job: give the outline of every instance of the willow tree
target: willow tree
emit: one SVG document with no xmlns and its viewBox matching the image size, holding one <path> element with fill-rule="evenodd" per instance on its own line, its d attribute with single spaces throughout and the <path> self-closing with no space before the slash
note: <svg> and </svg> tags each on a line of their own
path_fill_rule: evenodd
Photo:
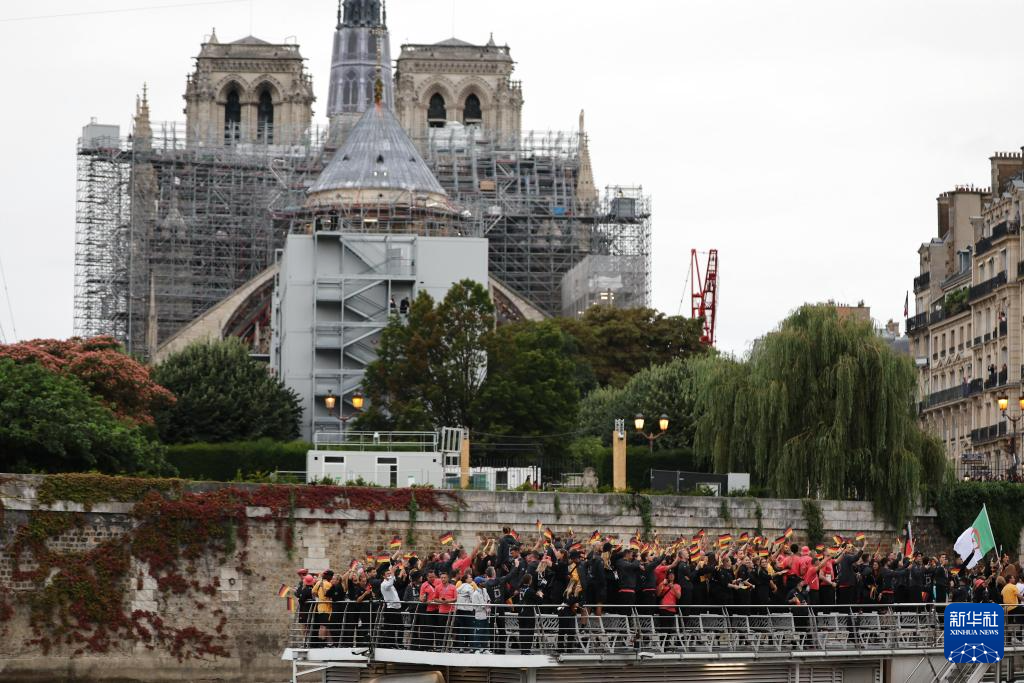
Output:
<svg viewBox="0 0 1024 683">
<path fill-rule="evenodd" d="M 755 345 L 747 361 L 708 357 L 692 361 L 696 415 L 695 451 L 717 471 L 749 471 L 756 484 L 765 485 L 781 496 L 869 500 L 890 519 L 900 522 L 921 497 L 942 484 L 947 468 L 941 443 L 920 431 L 914 414 L 915 370 L 910 358 L 896 354 L 874 331 L 870 323 L 839 317 L 832 306 L 803 306 Z"/>
</svg>

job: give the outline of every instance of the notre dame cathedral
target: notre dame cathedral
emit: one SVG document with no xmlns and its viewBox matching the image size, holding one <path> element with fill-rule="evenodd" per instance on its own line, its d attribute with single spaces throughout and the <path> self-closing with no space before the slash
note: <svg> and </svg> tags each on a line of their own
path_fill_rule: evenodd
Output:
<svg viewBox="0 0 1024 683">
<path fill-rule="evenodd" d="M 334 32 L 325 124 L 313 120 L 313 75 L 306 70 L 298 44 L 248 37 L 222 42 L 214 32 L 203 42 L 184 87 L 184 124 L 149 121 L 149 98 L 168 94 L 144 93 L 137 101 L 131 133 L 122 140 L 116 127 L 93 123 L 84 127 L 77 151 L 79 188 L 76 219 L 75 332 L 81 335 L 114 334 L 136 355 L 157 359 L 195 339 L 236 335 L 251 344 L 255 353 L 266 353 L 276 254 L 288 232 L 312 228 L 294 209 L 303 205 L 306 191 L 374 99 L 379 76 L 383 106 L 391 108 L 452 201 L 460 210 L 465 232 L 488 236 L 490 289 L 502 320 L 578 315 L 590 305 L 636 306 L 650 304 L 650 200 L 636 185 L 608 185 L 603 193 L 597 190 L 581 113 L 578 128 L 562 133 L 528 134 L 521 130 L 523 94 L 509 47 L 489 39 L 481 45 L 453 38 L 433 44 L 405 43 L 393 63 L 385 6 L 378 0 L 345 0 L 339 5 Z"/>
</svg>

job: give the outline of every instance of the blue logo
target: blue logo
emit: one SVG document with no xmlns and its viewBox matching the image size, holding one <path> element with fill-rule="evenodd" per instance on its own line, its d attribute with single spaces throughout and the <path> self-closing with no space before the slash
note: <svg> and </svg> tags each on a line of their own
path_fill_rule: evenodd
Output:
<svg viewBox="0 0 1024 683">
<path fill-rule="evenodd" d="M 1004 613 L 1001 605 L 988 603 L 952 603 L 945 608 L 944 651 L 945 657 L 948 661 L 956 663 L 994 663 L 1000 661 L 1004 654 Z"/>
</svg>

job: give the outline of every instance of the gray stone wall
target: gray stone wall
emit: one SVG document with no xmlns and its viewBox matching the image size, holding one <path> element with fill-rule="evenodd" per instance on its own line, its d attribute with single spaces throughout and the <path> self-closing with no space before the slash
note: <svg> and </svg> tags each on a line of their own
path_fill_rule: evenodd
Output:
<svg viewBox="0 0 1024 683">
<path fill-rule="evenodd" d="M 170 624 L 214 631 L 221 614 L 227 618 L 223 642 L 232 657 L 179 661 L 162 650 L 126 641 L 105 655 L 73 654 L 74 646 L 59 646 L 47 654 L 26 642 L 33 638 L 21 594 L 47 588 L 12 582 L 13 562 L 8 550 L 16 530 L 27 523 L 33 510 L 50 509 L 81 515 L 82 525 L 52 540 L 49 547 L 64 552 L 90 548 L 112 536 L 128 532 L 132 524 L 131 503 L 98 503 L 87 513 L 80 504 L 64 503 L 41 507 L 34 496 L 40 477 L 0 477 L 0 501 L 3 505 L 0 532 L 0 591 L 16 609 L 12 619 L 0 623 L 0 681 L 195 681 L 281 682 L 290 676 L 290 667 L 280 660 L 290 616 L 276 590 L 282 582 L 294 585 L 298 566 L 317 570 L 345 566 L 350 559 L 385 546 L 394 535 L 413 537 L 420 554 L 437 547 L 439 535 L 451 530 L 461 544 L 474 545 L 480 534 L 496 535 L 502 526 L 512 525 L 525 536 L 536 536 L 536 520 L 560 533 L 572 528 L 578 536 L 587 537 L 595 529 L 622 537 L 644 528 L 643 503 L 627 495 L 468 491 L 459 494 L 462 505 L 446 513 L 419 511 L 412 527 L 407 510 L 371 513 L 359 510 L 296 511 L 295 542 L 291 557 L 278 537 L 274 522 L 265 521 L 266 508 L 249 508 L 249 541 L 227 562 L 205 557 L 194 564 L 201 577 L 218 577 L 219 584 L 214 595 L 169 596 L 160 592 L 143 566 L 133 566 L 123 586 L 125 604 L 131 609 L 154 611 Z M 764 533 L 772 538 L 792 524 L 798 542 L 807 535 L 800 501 L 650 496 L 650 525 L 664 539 L 703 528 L 709 534 L 755 532 L 759 505 Z M 826 535 L 866 532 L 870 544 L 890 545 L 898 532 L 873 515 L 869 503 L 821 501 Z M 920 530 L 932 526 L 931 513 L 921 511 L 915 522 Z M 929 537 L 928 542 L 944 548 L 949 541 Z M 31 558 L 23 558 L 22 569 L 28 569 Z M 727 509 L 730 522 L 720 514 Z"/>
</svg>

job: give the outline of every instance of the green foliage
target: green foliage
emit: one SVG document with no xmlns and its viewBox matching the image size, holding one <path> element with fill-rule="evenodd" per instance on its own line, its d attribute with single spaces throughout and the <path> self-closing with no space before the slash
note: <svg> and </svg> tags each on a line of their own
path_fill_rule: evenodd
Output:
<svg viewBox="0 0 1024 683">
<path fill-rule="evenodd" d="M 162 447 L 148 438 L 143 428 L 126 420 L 119 419 L 76 377 L 51 371 L 36 362 L 20 362 L 7 358 L 0 358 L 0 471 L 17 472 L 39 471 L 54 472 L 97 470 L 113 473 L 173 473 L 164 459 Z"/>
<path fill-rule="evenodd" d="M 655 469 L 668 470 L 695 471 L 693 452 L 689 448 L 669 449 L 657 449 L 651 454 L 646 443 L 641 446 L 631 446 L 627 448 L 626 471 L 628 487 L 633 490 L 648 490 L 651 486 L 650 470 Z M 599 436 L 584 436 L 576 439 L 567 448 L 566 453 L 573 471 L 581 471 L 587 467 L 594 467 L 601 487 L 612 484 L 613 470 L 610 446 L 603 445 Z"/>
<path fill-rule="evenodd" d="M 641 518 L 644 538 L 648 538 L 653 529 L 652 512 L 653 504 L 649 497 L 638 493 L 634 493 L 627 496 L 620 496 L 620 506 L 626 508 L 634 510 Z"/>
<path fill-rule="evenodd" d="M 1018 483 L 1006 482 L 975 482 L 951 481 L 934 500 L 939 526 L 944 535 L 951 539 L 955 539 L 974 522 L 983 505 L 986 505 L 997 548 L 1002 545 L 1004 551 L 1016 555 L 1021 531 L 1024 526 L 1024 486 Z"/>
<path fill-rule="evenodd" d="M 634 308 L 624 309 L 593 305 L 585 311 L 581 319 L 561 319 L 557 321 L 564 331 L 576 339 L 581 357 L 591 366 L 594 379 L 598 386 L 623 386 L 636 373 L 654 364 L 663 364 L 682 356 L 704 353 L 705 347 L 700 344 L 701 322 L 680 316 L 668 316 L 649 308 Z"/>
<path fill-rule="evenodd" d="M 966 309 L 968 302 L 969 288 L 964 287 L 944 295 L 942 302 L 943 311 L 946 316 L 952 316 Z"/>
<path fill-rule="evenodd" d="M 50 505 L 58 501 L 81 503 L 87 512 L 97 503 L 110 502 L 134 502 L 141 499 L 150 491 L 156 491 L 164 495 L 179 496 L 183 489 L 184 481 L 180 479 L 168 478 L 111 477 L 95 473 L 67 473 L 50 475 L 44 478 L 37 489 L 36 498 L 41 505 Z"/>
<path fill-rule="evenodd" d="M 167 447 L 167 459 L 178 471 L 183 478 L 195 480 L 222 481 L 252 480 L 260 475 L 277 471 L 301 471 L 306 469 L 306 454 L 312 445 L 302 441 L 281 442 L 270 439 L 261 439 L 254 441 L 215 443 L 172 444 Z"/>
<path fill-rule="evenodd" d="M 663 365 L 656 365 L 640 370 L 621 387 L 602 387 L 588 394 L 580 403 L 578 425 L 584 433 L 600 436 L 604 443 L 609 443 L 615 419 L 625 419 L 627 430 L 636 443 L 647 443 L 646 439 L 634 432 L 632 418 L 637 412 L 647 416 L 647 429 L 657 429 L 656 419 L 663 413 L 669 416 L 669 430 L 654 443 L 655 451 L 662 449 L 687 448 L 692 447 L 694 427 L 693 381 L 691 367 L 692 359 L 679 358 Z"/>
<path fill-rule="evenodd" d="M 518 438 L 568 434 L 573 430 L 579 399 L 579 392 L 575 383 L 576 367 L 571 358 L 575 348 L 573 341 L 552 320 L 538 323 L 524 322 L 501 326 L 487 338 L 487 377 L 474 408 L 474 422 L 482 432 L 493 435 L 500 441 L 502 435 L 513 435 Z M 566 436 L 541 439 L 541 444 L 548 452 L 565 447 Z"/>
<path fill-rule="evenodd" d="M 562 512 L 560 502 L 560 498 L 557 492 L 555 492 L 553 500 L 553 507 L 556 521 L 560 520 Z"/>
<path fill-rule="evenodd" d="M 368 402 L 367 410 L 355 421 L 356 429 L 431 430 L 441 426 L 472 426 L 474 416 L 472 412 L 480 391 L 486 365 L 484 337 L 494 325 L 493 308 L 483 285 L 465 279 L 450 288 L 443 301 L 435 307 L 434 300 L 422 290 L 412 302 L 405 320 L 394 317 L 382 333 L 378 349 L 378 359 L 368 366 L 362 383 Z"/>
<path fill-rule="evenodd" d="M 406 536 L 406 544 L 411 547 L 415 547 L 415 534 L 414 532 L 417 521 L 419 508 L 416 499 L 416 495 L 411 495 L 407 508 L 409 523 Z M 457 506 L 456 511 L 462 508 Z"/>
<path fill-rule="evenodd" d="M 726 497 L 721 497 L 719 503 L 719 516 L 726 524 L 730 524 L 732 522 L 731 511 Z"/>
<path fill-rule="evenodd" d="M 755 500 L 754 502 L 755 506 L 756 527 L 755 531 L 755 535 L 763 535 L 763 511 L 759 501 Z"/>
<path fill-rule="evenodd" d="M 225 442 L 268 438 L 285 440 L 297 437 L 302 410 L 297 395 L 269 373 L 266 365 L 253 359 L 239 339 L 195 343 L 170 356 L 153 370 L 154 379 L 175 394 L 178 400 L 172 408 L 157 413 L 157 424 L 162 439 L 168 443 Z"/>
<path fill-rule="evenodd" d="M 805 498 L 802 501 L 803 514 L 807 523 L 808 545 L 813 547 L 820 543 L 824 537 L 824 521 L 821 507 L 817 500 Z"/>
<path fill-rule="evenodd" d="M 934 494 L 945 480 L 947 467 L 941 444 L 918 429 L 912 407 L 916 388 L 916 371 L 910 359 L 896 354 L 874 334 L 871 324 L 849 319 L 841 320 L 832 306 L 803 306 L 757 344 L 746 362 L 714 357 L 697 358 L 691 362 L 696 423 L 694 446 L 702 461 L 716 472 L 750 471 L 753 484 L 767 486 L 779 496 L 870 500 L 889 521 L 900 524 L 915 503 Z"/>
</svg>

